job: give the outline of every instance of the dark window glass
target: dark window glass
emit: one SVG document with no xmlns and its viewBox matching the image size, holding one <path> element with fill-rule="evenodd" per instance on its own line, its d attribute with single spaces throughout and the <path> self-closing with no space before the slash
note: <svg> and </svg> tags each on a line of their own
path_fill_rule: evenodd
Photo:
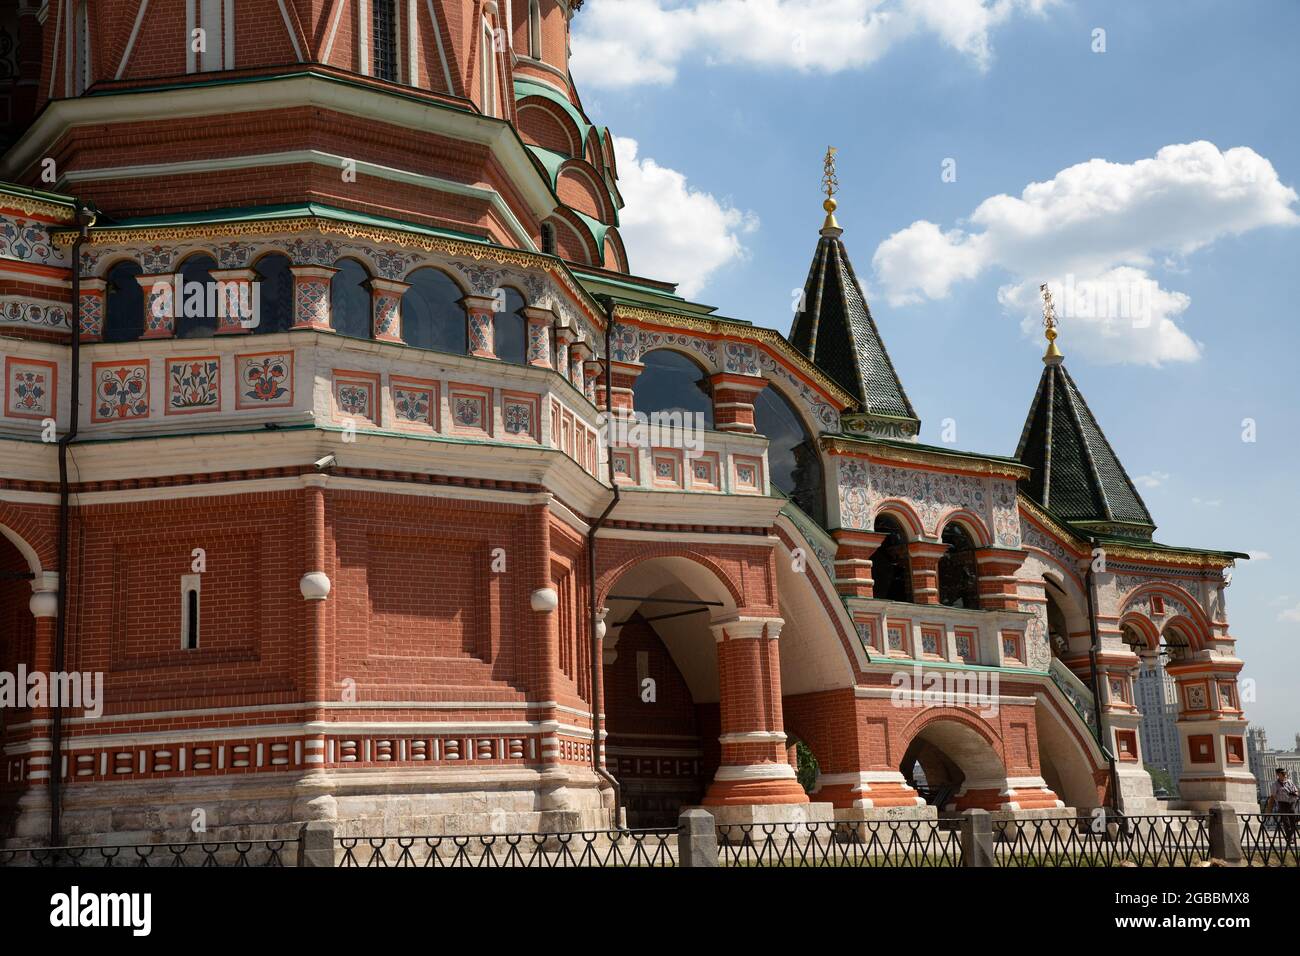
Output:
<svg viewBox="0 0 1300 956">
<path fill-rule="evenodd" d="M 804 512 L 821 526 L 825 526 L 825 501 L 822 463 L 815 439 L 807 430 L 798 414 L 783 395 L 774 386 L 770 385 L 755 397 L 755 424 L 757 433 L 767 437 L 769 442 L 768 454 L 770 478 L 773 485 L 795 502 Z"/>
<path fill-rule="evenodd" d="M 397 82 L 397 69 L 396 52 L 397 48 L 396 33 L 395 0 L 371 0 L 372 4 L 373 58 L 374 76 L 393 82 Z"/>
<path fill-rule="evenodd" d="M 550 223 L 543 223 L 541 227 L 542 252 L 551 255 L 555 255 L 557 250 L 556 231 L 555 226 Z"/>
<path fill-rule="evenodd" d="M 288 258 L 281 254 L 270 254 L 259 259 L 254 268 L 257 274 L 256 301 L 258 323 L 253 328 L 254 334 L 264 334 L 285 331 L 292 327 L 294 298 L 293 291 L 293 279 Z"/>
<path fill-rule="evenodd" d="M 906 536 L 898 520 L 888 515 L 877 515 L 873 529 L 878 533 L 883 533 L 887 536 L 872 557 L 872 576 L 874 583 L 873 595 L 880 599 L 905 602 L 912 602 L 912 584 Z"/>
<path fill-rule="evenodd" d="M 498 358 L 503 361 L 515 364 L 525 364 L 527 355 L 527 320 L 522 311 L 527 304 L 522 295 L 512 288 L 506 287 L 504 291 L 504 310 L 494 315 L 494 349 Z"/>
<path fill-rule="evenodd" d="M 215 283 L 209 272 L 217 267 L 215 261 L 207 255 L 198 255 L 187 259 L 181 269 L 180 297 L 173 302 L 176 338 L 184 339 L 214 336 L 218 325 L 218 319 Z"/>
<path fill-rule="evenodd" d="M 144 330 L 144 291 L 135 277 L 142 275 L 142 268 L 136 262 L 121 262 L 111 269 L 107 277 L 107 290 L 106 317 L 103 338 L 105 342 L 117 342 L 130 341 L 140 338 Z"/>
<path fill-rule="evenodd" d="M 453 280 L 444 273 L 435 269 L 425 268 L 412 273 L 407 280 L 411 286 L 403 295 L 401 306 L 402 341 L 417 347 L 459 354 L 467 353 L 467 319 L 461 300 L 463 293 Z"/>
<path fill-rule="evenodd" d="M 941 541 L 949 547 L 940 559 L 938 565 L 939 601 L 944 606 L 974 609 L 979 608 L 978 575 L 974 541 L 963 526 L 953 520 L 944 528 Z"/>
<path fill-rule="evenodd" d="M 1052 655 L 1057 657 L 1065 655 L 1069 650 L 1069 635 L 1067 621 L 1058 601 L 1053 592 L 1055 585 L 1049 580 L 1045 593 L 1047 598 L 1047 612 L 1049 639 Z"/>
<path fill-rule="evenodd" d="M 196 649 L 199 644 L 199 594 L 197 590 L 191 588 L 186 594 L 186 625 L 184 639 L 184 649 Z"/>
<path fill-rule="evenodd" d="M 371 333 L 371 296 L 368 286 L 369 275 L 360 263 L 351 259 L 344 259 L 336 264 L 337 271 L 331 280 L 331 324 L 335 331 L 343 335 L 358 338 L 369 338 Z"/>
<path fill-rule="evenodd" d="M 705 372 L 689 358 L 672 350 L 660 349 L 643 356 L 644 368 L 636 380 L 633 397 L 634 411 L 648 415 L 658 412 L 699 414 L 703 416 L 704 426 L 711 429 L 714 424 L 710 386 Z"/>
</svg>

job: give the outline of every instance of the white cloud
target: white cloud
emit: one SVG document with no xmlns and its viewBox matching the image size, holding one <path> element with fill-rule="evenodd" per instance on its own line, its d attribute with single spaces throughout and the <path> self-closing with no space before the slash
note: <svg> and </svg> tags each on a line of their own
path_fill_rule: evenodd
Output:
<svg viewBox="0 0 1300 956">
<path fill-rule="evenodd" d="M 1156 471 L 1147 474 L 1136 476 L 1133 481 L 1144 488 L 1153 489 L 1162 485 L 1169 478 L 1169 474 L 1162 472 Z"/>
<path fill-rule="evenodd" d="M 1281 611 L 1278 616 L 1279 621 L 1294 623 L 1300 623 L 1300 603 L 1297 603 L 1295 606 Z"/>
<path fill-rule="evenodd" d="M 917 33 L 930 34 L 984 70 L 992 61 L 991 31 L 1014 15 L 1025 12 L 1040 14 L 1058 0 L 616 0 L 588 4 L 576 21 L 571 69 L 586 88 L 673 83 L 680 62 L 690 57 L 712 65 L 729 64 L 829 73 L 865 68 L 885 55 L 895 44 Z"/>
<path fill-rule="evenodd" d="M 1049 181 L 1028 184 L 1018 198 L 1003 193 L 980 202 L 963 227 L 946 230 L 923 219 L 889 236 L 877 249 L 872 264 L 891 304 L 900 305 L 947 297 L 956 283 L 999 268 L 1017 278 L 999 289 L 998 298 L 1006 310 L 1023 315 L 1025 332 L 1037 334 L 1040 328 L 1039 282 L 1046 280 L 1052 288 L 1068 349 L 1100 362 L 1157 365 L 1198 359 L 1202 348 L 1177 324 L 1191 302 L 1186 294 L 1162 288 L 1148 271 L 1155 266 L 1181 265 L 1183 257 L 1220 239 L 1271 225 L 1293 226 L 1299 222 L 1296 191 L 1280 182 L 1270 162 L 1246 146 L 1220 151 L 1214 144 L 1204 141 L 1162 147 L 1155 156 L 1126 165 L 1095 159 L 1064 169 Z"/>
<path fill-rule="evenodd" d="M 1213 508 L 1221 507 L 1222 499 L 1202 499 L 1198 497 L 1192 497 L 1192 504 L 1202 507 Z"/>
<path fill-rule="evenodd" d="M 747 254 L 740 237 L 758 229 L 756 214 L 739 210 L 708 193 L 692 188 L 682 173 L 660 165 L 650 158 L 638 156 L 638 142 L 627 137 L 613 138 L 619 174 L 619 188 L 627 205 L 620 213 L 619 231 L 626 247 L 631 269 L 636 274 L 659 277 L 679 283 L 679 292 L 686 297 L 697 296 L 715 270 Z"/>
<path fill-rule="evenodd" d="M 1251 561 L 1264 561 L 1271 560 L 1271 555 L 1269 552 L 1260 550 L 1261 551 L 1251 551 L 1247 552 Z"/>
</svg>

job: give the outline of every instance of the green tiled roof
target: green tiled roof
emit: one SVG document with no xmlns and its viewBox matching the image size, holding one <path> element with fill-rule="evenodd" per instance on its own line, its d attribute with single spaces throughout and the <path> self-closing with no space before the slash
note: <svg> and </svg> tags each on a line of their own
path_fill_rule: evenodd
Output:
<svg viewBox="0 0 1300 956">
<path fill-rule="evenodd" d="M 866 413 L 916 421 L 916 415 L 891 362 L 844 247 L 836 230 L 823 230 L 804 289 L 801 311 L 796 316 L 789 340 L 847 392 L 856 397 Z"/>
<path fill-rule="evenodd" d="M 1150 540 L 1155 528 L 1151 515 L 1067 370 L 1058 361 L 1045 366 L 1015 456 L 1034 471 L 1020 484 L 1031 498 L 1072 524 L 1092 532 Z"/>
</svg>

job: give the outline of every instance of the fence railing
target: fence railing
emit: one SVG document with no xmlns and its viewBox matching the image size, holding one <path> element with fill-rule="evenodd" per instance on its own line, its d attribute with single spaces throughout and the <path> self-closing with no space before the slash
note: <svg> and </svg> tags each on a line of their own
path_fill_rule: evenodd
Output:
<svg viewBox="0 0 1300 956">
<path fill-rule="evenodd" d="M 1192 866 L 1212 858 L 1209 814 L 1157 815 L 1108 815 L 1100 813 L 993 821 L 991 826 L 993 841 L 992 851 L 997 865 L 1005 867 L 1048 866 L 1114 867 L 1119 866 L 1163 867 Z"/>
<path fill-rule="evenodd" d="M 839 819 L 825 822 L 720 824 L 702 808 L 683 812 L 676 827 L 633 830 L 608 829 L 560 832 L 406 836 L 339 836 L 329 820 L 303 824 L 296 839 L 106 845 L 0 849 L 0 866 L 53 867 L 254 867 L 258 866 L 488 868 L 855 867 L 1085 867 L 1299 866 L 1297 817 L 1277 814 L 1238 814 L 1226 807 L 1205 812 L 1156 815 L 1060 814 L 1014 817 L 973 810 L 945 819 Z"/>
<path fill-rule="evenodd" d="M 507 867 L 558 868 L 672 867 L 677 865 L 675 850 L 677 827 L 639 830 L 599 830 L 546 833 L 522 833 L 437 836 L 338 837 L 339 856 L 337 865 L 343 867 L 414 867 L 457 868 Z"/>
<path fill-rule="evenodd" d="M 280 867 L 295 864 L 296 839 L 179 843 L 92 845 L 0 849 L 0 866 L 93 868 L 102 867 Z"/>
<path fill-rule="evenodd" d="M 955 820 L 877 820 L 721 825 L 716 828 L 719 864 L 726 867 L 954 867 L 962 865 L 961 836 Z"/>
<path fill-rule="evenodd" d="M 1293 814 L 1261 814 L 1238 814 L 1240 825 L 1240 843 L 1243 861 L 1250 866 L 1300 866 L 1300 850 L 1297 846 L 1300 818 Z"/>
</svg>

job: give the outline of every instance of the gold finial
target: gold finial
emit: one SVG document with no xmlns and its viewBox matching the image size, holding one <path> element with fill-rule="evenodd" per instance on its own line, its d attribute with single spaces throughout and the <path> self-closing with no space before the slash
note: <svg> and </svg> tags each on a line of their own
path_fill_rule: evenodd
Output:
<svg viewBox="0 0 1300 956">
<path fill-rule="evenodd" d="M 821 182 L 827 198 L 823 203 L 823 207 L 827 214 L 823 227 L 823 231 L 830 229 L 839 229 L 834 213 L 837 207 L 837 201 L 833 198 L 839 187 L 835 164 L 836 147 L 828 146 L 824 161 L 824 174 Z"/>
<path fill-rule="evenodd" d="M 1048 346 L 1042 360 L 1047 364 L 1059 364 L 1063 359 L 1063 354 L 1056 344 L 1058 333 L 1057 329 L 1058 321 L 1056 317 L 1052 293 L 1047 283 L 1042 283 L 1039 290 L 1043 300 L 1043 323 L 1045 331 L 1045 337 L 1048 342 Z"/>
</svg>

